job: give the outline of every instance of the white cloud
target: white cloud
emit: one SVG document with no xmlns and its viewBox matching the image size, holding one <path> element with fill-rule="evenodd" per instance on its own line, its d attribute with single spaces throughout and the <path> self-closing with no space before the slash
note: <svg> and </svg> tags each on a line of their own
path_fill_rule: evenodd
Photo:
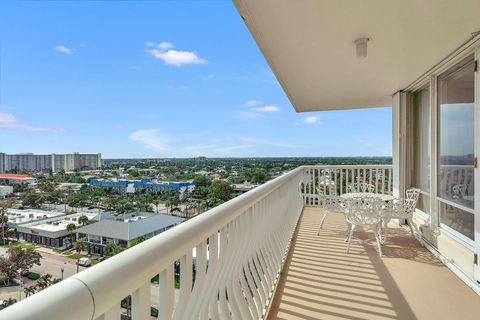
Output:
<svg viewBox="0 0 480 320">
<path fill-rule="evenodd" d="M 252 145 L 248 144 L 242 144 L 240 145 L 236 145 L 224 147 L 219 148 L 215 149 L 216 152 L 223 153 L 228 153 L 232 151 L 248 148 L 252 147 Z"/>
<path fill-rule="evenodd" d="M 320 118 L 316 116 L 310 116 L 303 118 L 301 121 L 306 124 L 314 124 L 319 122 L 320 120 Z"/>
<path fill-rule="evenodd" d="M 262 103 L 261 101 L 255 100 L 250 100 L 246 102 L 245 101 L 245 106 L 250 107 L 257 107 L 261 105 Z"/>
<path fill-rule="evenodd" d="M 146 45 L 144 46 L 151 47 L 156 46 L 154 45 L 156 44 L 150 41 L 148 41 L 144 43 Z"/>
<path fill-rule="evenodd" d="M 239 119 L 246 120 L 259 118 L 264 117 L 264 115 L 260 113 L 256 112 L 238 112 L 237 115 Z"/>
<path fill-rule="evenodd" d="M 173 48 L 173 44 L 169 42 L 163 41 L 161 43 L 157 45 L 157 49 L 158 48 L 162 50 L 167 50 Z"/>
<path fill-rule="evenodd" d="M 164 138 L 159 135 L 159 129 L 152 129 L 148 130 L 138 130 L 130 134 L 130 138 L 132 141 L 139 142 L 145 145 L 149 148 L 157 152 L 162 153 L 166 153 L 169 149 L 168 141 Z"/>
<path fill-rule="evenodd" d="M 161 60 L 165 63 L 169 65 L 177 66 L 181 66 L 191 64 L 205 64 L 209 61 L 199 57 L 196 52 L 190 51 L 181 51 L 173 50 L 173 43 L 163 41 L 162 43 L 158 44 L 156 48 L 151 48 L 149 46 L 144 50 L 148 53 L 153 57 Z"/>
<path fill-rule="evenodd" d="M 250 137 L 242 139 L 242 142 L 246 144 L 260 144 L 273 146 L 289 148 L 294 148 L 299 147 L 299 145 L 295 145 L 279 142 L 261 139 L 256 139 Z"/>
<path fill-rule="evenodd" d="M 72 55 L 74 52 L 74 50 L 65 46 L 61 45 L 54 47 L 54 50 L 61 53 L 69 55 Z"/>
<path fill-rule="evenodd" d="M 266 113 L 279 112 L 280 110 L 277 106 L 271 105 L 266 105 L 268 106 L 261 107 L 257 107 L 250 109 L 253 111 L 257 112 Z"/>
<path fill-rule="evenodd" d="M 184 90 L 188 89 L 188 86 L 184 85 L 179 85 L 175 86 L 168 86 L 167 88 L 171 90 Z"/>
<path fill-rule="evenodd" d="M 24 123 L 18 121 L 14 115 L 10 113 L 0 113 L 0 128 L 16 129 L 31 132 L 62 132 L 66 130 L 59 128 L 52 128 L 34 127 Z"/>
</svg>

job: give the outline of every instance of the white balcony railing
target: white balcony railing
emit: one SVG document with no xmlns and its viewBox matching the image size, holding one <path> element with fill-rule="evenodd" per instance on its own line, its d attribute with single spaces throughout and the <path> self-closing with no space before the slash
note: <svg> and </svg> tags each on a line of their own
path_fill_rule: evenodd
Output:
<svg viewBox="0 0 480 320">
<path fill-rule="evenodd" d="M 150 319 L 150 306 L 158 305 L 159 319 L 259 319 L 265 317 L 289 248 L 293 234 L 304 205 L 315 205 L 318 187 L 326 185 L 340 193 L 345 193 L 347 184 L 354 181 L 366 181 L 375 184 L 377 192 L 391 193 L 392 183 L 392 166 L 304 166 L 296 169 L 179 225 L 136 246 L 7 308 L 0 312 L 0 319 L 37 319 L 41 320 L 86 319 L 119 320 L 121 312 L 121 300 L 131 295 L 131 315 L 134 320 Z M 175 293 L 175 264 L 180 261 L 180 289 Z M 152 296 L 150 279 L 159 274 L 158 294 Z M 299 185 L 304 198 L 299 196 Z M 193 258 L 193 248 L 196 253 Z"/>
<path fill-rule="evenodd" d="M 392 165 L 320 165 L 316 166 L 304 166 L 304 174 L 302 186 L 302 192 L 304 199 L 304 204 L 307 206 L 318 205 L 318 195 L 322 188 L 327 193 L 340 195 L 348 192 L 348 185 L 358 182 L 364 182 L 373 185 L 376 193 L 392 194 L 393 186 Z"/>
<path fill-rule="evenodd" d="M 298 168 L 204 213 L 107 260 L 7 308 L 0 312 L 0 319 L 37 319 L 41 320 L 88 319 L 119 320 L 121 311 L 120 301 L 131 295 L 132 319 L 142 320 L 149 319 L 152 302 L 150 279 L 159 273 L 158 303 L 159 307 L 159 319 L 258 319 L 264 317 L 290 245 L 290 241 L 303 207 L 302 200 L 298 192 L 298 186 L 303 174 L 303 168 Z M 176 299 L 174 264 L 180 260 L 180 288 Z M 192 248 L 196 248 L 196 258 L 192 257 Z"/>
</svg>

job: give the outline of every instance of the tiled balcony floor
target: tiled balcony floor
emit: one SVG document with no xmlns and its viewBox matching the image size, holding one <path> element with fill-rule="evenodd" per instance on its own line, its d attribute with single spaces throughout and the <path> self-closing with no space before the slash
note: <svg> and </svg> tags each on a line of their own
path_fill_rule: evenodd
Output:
<svg viewBox="0 0 480 320">
<path fill-rule="evenodd" d="M 373 241 L 352 240 L 350 253 L 346 254 L 345 232 L 346 226 L 344 217 L 339 214 L 329 215 L 319 237 L 317 233 L 323 210 L 315 208 L 305 208 L 301 219 L 299 228 L 287 261 L 267 319 L 425 319 L 480 319 L 480 297 L 466 285 L 407 233 L 401 228 L 391 228 L 387 244 L 383 246 L 383 258 L 378 257 Z M 355 236 L 360 239 L 367 239 L 373 236 L 369 229 L 356 231 Z"/>
</svg>

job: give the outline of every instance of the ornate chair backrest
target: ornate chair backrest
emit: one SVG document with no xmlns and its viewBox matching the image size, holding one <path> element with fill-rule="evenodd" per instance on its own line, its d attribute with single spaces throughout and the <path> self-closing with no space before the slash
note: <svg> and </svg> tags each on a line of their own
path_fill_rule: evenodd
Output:
<svg viewBox="0 0 480 320">
<path fill-rule="evenodd" d="M 310 174 L 307 172 L 306 172 L 301 179 L 298 186 L 298 190 L 300 195 L 303 195 L 305 190 L 306 186 L 312 182 L 312 178 Z"/>
<path fill-rule="evenodd" d="M 391 218 L 398 219 L 408 219 L 412 218 L 416 205 L 416 201 L 415 197 L 410 199 L 396 199 L 389 204 L 388 206 L 388 210 L 390 214 Z"/>
<path fill-rule="evenodd" d="M 364 182 L 356 182 L 358 183 L 349 184 L 347 187 L 347 192 L 353 192 L 358 193 L 362 192 L 363 193 L 367 192 L 370 193 L 374 193 L 375 191 L 375 186 Z"/>
<path fill-rule="evenodd" d="M 345 206 L 344 202 L 345 200 L 339 196 L 335 195 L 320 195 L 320 206 L 324 208 L 327 211 L 332 212 L 345 213 Z"/>
<path fill-rule="evenodd" d="M 415 201 L 414 205 L 414 209 L 416 206 L 416 204 L 419 198 L 420 194 L 420 189 L 416 188 L 411 188 L 407 190 L 406 190 L 405 194 L 405 198 L 407 199 L 411 199 Z"/>
<path fill-rule="evenodd" d="M 462 198 L 465 194 L 466 186 L 463 184 L 457 184 L 452 187 L 453 195 L 456 198 Z"/>
<path fill-rule="evenodd" d="M 350 198 L 345 200 L 345 204 L 346 212 L 345 210 L 346 220 L 353 225 L 372 225 L 377 224 L 381 221 L 383 210 L 382 206 L 384 202 L 380 199 L 369 197 L 359 197 L 357 198 Z"/>
</svg>

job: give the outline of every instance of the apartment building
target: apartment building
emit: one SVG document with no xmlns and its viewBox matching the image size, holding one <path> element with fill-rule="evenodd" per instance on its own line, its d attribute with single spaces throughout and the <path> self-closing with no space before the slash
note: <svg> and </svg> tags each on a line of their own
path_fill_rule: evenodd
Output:
<svg viewBox="0 0 480 320">
<path fill-rule="evenodd" d="M 53 172 L 58 172 L 63 170 L 67 172 L 70 171 L 74 171 L 98 169 L 102 166 L 101 154 L 81 154 L 77 152 L 72 154 L 52 154 L 51 157 L 52 168 Z"/>
<path fill-rule="evenodd" d="M 62 171 L 89 170 L 101 168 L 102 165 L 101 154 L 83 154 L 76 152 L 71 154 L 47 154 L 41 155 L 30 153 L 8 155 L 10 154 L 0 153 L 0 173 L 11 171 L 22 171 L 33 172 L 50 171 L 57 172 Z"/>
</svg>

